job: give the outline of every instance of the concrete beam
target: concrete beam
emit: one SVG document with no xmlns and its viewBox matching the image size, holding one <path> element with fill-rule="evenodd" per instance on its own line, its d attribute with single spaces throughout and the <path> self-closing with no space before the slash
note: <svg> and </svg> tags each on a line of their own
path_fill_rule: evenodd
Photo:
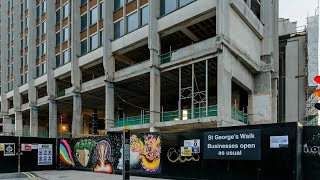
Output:
<svg viewBox="0 0 320 180">
<path fill-rule="evenodd" d="M 117 82 L 134 77 L 150 72 L 150 61 L 148 60 L 142 62 L 126 68 L 120 70 L 115 72 L 114 75 L 114 82 Z"/>
<path fill-rule="evenodd" d="M 136 62 L 132 60 L 121 54 L 116 54 L 115 57 L 115 59 L 120 61 L 128 65 L 132 65 L 136 63 Z"/>
<path fill-rule="evenodd" d="M 30 110 L 30 136 L 33 137 L 37 137 L 38 135 L 38 108 L 36 107 L 31 107 Z"/>
<path fill-rule="evenodd" d="M 232 1 L 230 4 L 231 6 L 238 14 L 243 20 L 252 30 L 260 39 L 263 39 L 263 34 L 264 29 L 263 25 L 260 21 L 244 1 L 232 0 Z"/>
<path fill-rule="evenodd" d="M 196 42 L 200 41 L 200 39 L 190 31 L 186 28 L 182 28 L 181 31 L 186 35 L 193 41 Z"/>
</svg>

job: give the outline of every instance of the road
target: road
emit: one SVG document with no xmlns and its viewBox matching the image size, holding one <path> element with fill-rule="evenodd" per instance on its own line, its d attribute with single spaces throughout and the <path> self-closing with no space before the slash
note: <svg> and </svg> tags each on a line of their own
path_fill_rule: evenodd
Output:
<svg viewBox="0 0 320 180">
<path fill-rule="evenodd" d="M 88 180 L 86 179 L 103 180 L 107 179 L 110 180 L 122 180 L 122 176 L 120 175 L 108 174 L 91 173 L 93 172 L 77 171 L 72 170 L 62 171 L 57 171 L 54 170 L 50 171 L 38 171 L 32 172 L 14 173 L 0 174 L 0 179 L 3 180 L 55 180 L 61 180 L 59 179 L 68 180 L 75 180 L 73 179 L 79 180 L 83 179 Z M 161 180 L 159 179 L 152 178 L 138 177 L 130 177 L 130 180 Z"/>
</svg>

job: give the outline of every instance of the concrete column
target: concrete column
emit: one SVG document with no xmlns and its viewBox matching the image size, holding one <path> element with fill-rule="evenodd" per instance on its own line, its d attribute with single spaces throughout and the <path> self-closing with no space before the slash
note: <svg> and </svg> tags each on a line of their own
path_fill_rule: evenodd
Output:
<svg viewBox="0 0 320 180">
<path fill-rule="evenodd" d="M 8 123 L 6 122 L 5 121 L 7 116 L 6 116 L 8 112 L 8 105 L 7 101 L 6 94 L 8 87 L 8 77 L 7 79 L 8 73 L 8 61 L 7 63 L 8 57 L 8 48 L 7 44 L 8 40 L 8 15 L 7 11 L 8 7 L 8 3 L 1 3 L 1 7 L 2 11 L 0 12 L 1 14 L 1 63 L 1 110 L 1 114 L 4 115 L 3 120 L 3 126 L 4 131 L 10 127 L 6 127 Z"/>
<path fill-rule="evenodd" d="M 262 41 L 262 50 L 261 48 L 262 55 L 262 59 L 266 64 L 270 64 L 272 68 L 269 70 L 272 74 L 271 78 L 272 80 L 269 92 L 271 97 L 270 101 L 268 101 L 271 105 L 271 112 L 268 112 L 271 114 L 271 118 L 262 118 L 272 122 L 277 122 L 277 97 L 278 91 L 277 87 L 279 67 L 279 51 L 278 24 L 278 20 L 279 0 L 273 1 L 261 1 L 261 21 L 264 25 L 264 38 Z M 257 80 L 258 82 L 260 78 L 258 76 Z M 264 73 L 261 75 L 259 75 L 264 77 Z M 259 83 L 264 83 L 263 81 Z M 259 91 L 257 93 L 261 94 Z"/>
<path fill-rule="evenodd" d="M 229 60 L 228 60 L 226 52 L 227 50 L 224 46 L 223 49 L 222 53 L 218 55 L 217 80 L 217 97 L 218 113 L 218 117 L 220 121 L 229 121 L 233 118 L 231 118 L 232 98 L 232 76 L 230 72 L 230 67 L 228 64 Z"/>
<path fill-rule="evenodd" d="M 37 137 L 38 135 L 38 108 L 36 107 L 31 107 L 30 110 L 30 136 L 33 137 Z"/>
<path fill-rule="evenodd" d="M 50 138 L 54 138 L 57 137 L 57 102 L 54 100 L 50 100 L 49 103 L 49 136 Z"/>
<path fill-rule="evenodd" d="M 115 117 L 114 116 L 114 84 L 110 82 L 106 82 L 105 89 L 106 90 L 105 97 L 106 97 L 105 102 L 105 130 L 106 132 L 108 128 L 113 128 L 114 126 Z"/>
<path fill-rule="evenodd" d="M 114 37 L 113 22 L 113 13 L 114 1 L 104 1 L 103 7 L 105 10 L 103 19 L 104 23 L 104 28 L 103 32 L 104 36 L 103 49 L 103 63 L 105 74 L 105 83 L 106 81 L 105 88 L 105 132 L 106 134 L 108 129 L 114 127 L 114 93 L 114 87 L 113 80 L 114 82 L 115 63 L 115 59 L 112 52 L 112 44 L 111 39 L 112 41 Z"/>
<path fill-rule="evenodd" d="M 216 17 L 216 25 L 217 35 L 223 38 L 229 38 L 229 9 L 231 8 L 229 4 L 229 0 L 217 0 Z"/>
<path fill-rule="evenodd" d="M 71 6 L 71 33 L 71 81 L 74 93 L 75 92 L 80 92 L 81 88 L 80 89 L 81 79 L 81 70 L 80 70 L 78 58 L 79 58 L 81 54 L 80 35 L 81 27 L 80 8 L 80 1 L 73 1 L 71 2 L 73 3 L 68 5 Z"/>
<path fill-rule="evenodd" d="M 79 93 L 74 92 L 73 99 L 73 110 L 72 127 L 72 135 L 75 136 L 82 134 L 83 134 L 83 125 L 82 110 L 82 103 L 81 94 Z"/>
<path fill-rule="evenodd" d="M 152 67 L 150 70 L 150 121 L 151 127 L 153 127 L 155 123 L 160 122 L 160 116 L 161 112 L 160 103 L 160 97 L 161 87 L 160 83 L 161 81 L 160 74 L 160 70 L 155 67 Z"/>
<path fill-rule="evenodd" d="M 257 75 L 256 74 L 254 92 L 252 96 L 252 108 L 253 106 L 252 113 L 252 120 L 251 124 L 255 124 L 270 123 L 272 122 L 272 113 L 273 115 L 272 108 L 272 84 L 271 86 L 272 78 L 271 80 L 272 75 L 271 72 L 263 72 Z"/>
<path fill-rule="evenodd" d="M 159 68 L 161 59 L 160 58 L 160 53 L 161 55 L 160 48 L 161 50 L 160 36 L 158 32 L 158 27 L 157 18 L 159 15 L 159 10 L 158 10 L 160 5 L 159 2 L 155 1 L 149 1 L 149 20 L 148 22 L 149 26 L 148 41 L 148 45 L 150 52 L 150 127 L 150 132 L 154 132 L 158 130 L 154 127 L 154 126 L 156 122 L 160 122 L 161 106 L 160 97 L 161 87 L 160 83 L 161 81 L 160 72 Z"/>
<path fill-rule="evenodd" d="M 15 136 L 22 136 L 23 126 L 22 112 L 20 111 L 16 111 L 15 114 Z"/>
<path fill-rule="evenodd" d="M 13 45 L 14 43 L 13 54 L 13 61 L 15 62 L 13 65 L 13 73 L 14 75 L 13 88 L 14 97 L 13 95 L 14 110 L 16 111 L 19 111 L 21 110 L 21 99 L 19 91 L 19 87 L 21 84 L 20 79 L 21 81 L 20 74 L 20 55 L 19 57 L 20 51 L 20 43 L 21 45 L 20 36 L 20 29 L 21 24 L 20 22 L 20 18 L 21 17 L 16 15 L 18 14 L 20 15 L 20 2 L 18 1 L 12 1 L 14 2 L 13 5 L 14 5 L 13 9 L 14 13 L 13 20 L 14 24 L 13 35 L 15 37 L 14 40 Z M 20 114 L 19 112 L 17 113 Z M 21 118 L 22 120 L 22 115 Z"/>
<path fill-rule="evenodd" d="M 14 131 L 14 124 L 12 124 L 12 120 L 11 119 L 8 115 L 5 115 L 1 118 L 3 118 L 3 134 L 6 135 L 10 136 L 13 135 Z"/>
</svg>

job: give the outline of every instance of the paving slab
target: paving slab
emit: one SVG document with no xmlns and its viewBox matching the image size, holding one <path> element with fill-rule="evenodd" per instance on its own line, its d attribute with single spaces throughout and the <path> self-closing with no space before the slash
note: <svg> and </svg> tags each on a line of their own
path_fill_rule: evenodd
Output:
<svg viewBox="0 0 320 180">
<path fill-rule="evenodd" d="M 55 171 L 35 171 L 31 173 L 38 175 L 36 176 L 49 180 L 61 180 L 59 179 L 68 180 L 80 180 L 84 179 L 89 180 L 115 180 L 122 180 L 122 175 L 108 174 L 103 174 L 90 172 L 82 171 L 69 170 L 57 171 L 53 170 Z M 161 180 L 156 178 L 152 178 L 140 177 L 132 176 L 131 175 L 130 180 Z"/>
</svg>

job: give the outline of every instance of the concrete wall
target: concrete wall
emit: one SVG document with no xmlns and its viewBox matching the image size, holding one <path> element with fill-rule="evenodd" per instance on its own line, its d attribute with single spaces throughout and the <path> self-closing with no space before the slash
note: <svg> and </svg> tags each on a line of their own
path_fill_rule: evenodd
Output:
<svg viewBox="0 0 320 180">
<path fill-rule="evenodd" d="M 306 36 L 298 36 L 293 38 L 292 38 L 287 41 L 286 52 L 286 68 L 285 66 L 286 74 L 286 78 L 285 76 L 286 81 L 285 86 L 286 84 L 286 105 L 285 107 L 286 111 L 285 118 L 286 122 L 292 122 L 303 121 L 304 117 L 305 110 L 306 94 L 305 92 L 306 78 L 300 76 L 304 76 L 306 64 L 305 65 L 306 60 L 304 47 L 306 42 Z"/>
<path fill-rule="evenodd" d="M 236 45 L 239 48 L 247 54 L 255 63 L 260 64 L 261 48 L 261 42 L 259 38 L 253 31 L 246 23 L 237 13 L 232 7 L 229 7 L 230 15 L 229 25 L 230 29 L 230 38 Z"/>
</svg>

